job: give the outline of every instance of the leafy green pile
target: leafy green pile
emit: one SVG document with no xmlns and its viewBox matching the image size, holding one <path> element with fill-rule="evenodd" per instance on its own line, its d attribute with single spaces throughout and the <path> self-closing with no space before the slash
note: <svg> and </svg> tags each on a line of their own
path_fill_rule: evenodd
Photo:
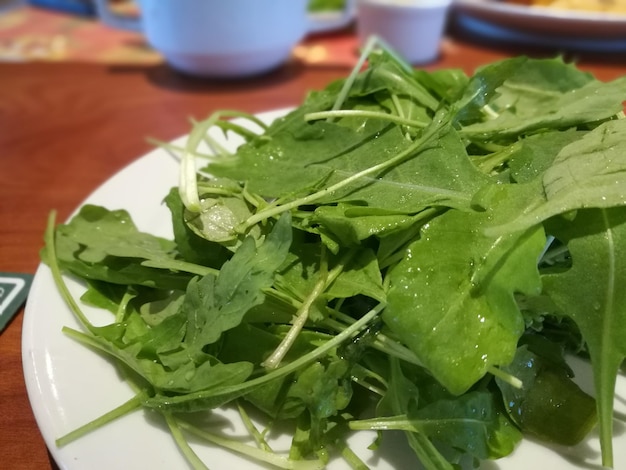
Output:
<svg viewBox="0 0 626 470">
<path fill-rule="evenodd" d="M 450 469 L 460 462 L 494 459 L 510 454 L 524 434 L 552 443 L 573 445 L 599 423 L 604 466 L 612 466 L 612 416 L 616 377 L 626 353 L 626 124 L 623 111 L 626 77 L 606 84 L 559 59 L 539 60 L 519 57 L 481 67 L 471 77 L 459 70 L 415 71 L 388 51 L 371 52 L 368 65 L 308 96 L 301 106 L 257 132 L 227 111 L 196 124 L 182 153 L 181 184 L 164 198 L 171 212 L 174 241 L 139 232 L 126 212 L 85 205 L 69 223 L 56 226 L 52 217 L 43 256 L 85 331 L 65 330 L 70 336 L 120 361 L 137 392 L 136 398 L 59 440 L 60 446 L 124 413 L 142 407 L 162 412 L 177 442 L 194 467 L 203 468 L 186 441 L 191 434 L 283 468 L 322 468 L 332 456 L 342 456 L 355 468 L 367 468 L 345 441 L 351 430 L 366 430 L 402 430 L 425 469 Z M 187 413 L 231 405 L 240 411 L 258 445 L 244 446 L 196 427 Z M 272 453 L 265 441 L 266 430 L 254 429 L 248 417 L 250 406 L 268 416 L 268 423 L 292 422 L 294 439 L 288 457 Z M 82 277 L 89 287 L 81 300 L 114 312 L 110 326 L 93 326 L 70 297 L 60 272 Z M 597 399 L 580 390 L 565 359 L 569 353 L 591 358 Z M 228 152 L 207 131 L 216 127 L 246 139 L 235 152 Z M 202 172 L 195 172 L 201 141 L 215 152 Z"/>
</svg>

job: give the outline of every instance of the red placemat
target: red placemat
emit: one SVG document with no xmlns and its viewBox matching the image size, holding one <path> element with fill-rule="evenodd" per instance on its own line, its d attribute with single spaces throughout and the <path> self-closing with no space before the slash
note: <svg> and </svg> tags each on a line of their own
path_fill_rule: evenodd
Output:
<svg viewBox="0 0 626 470">
<path fill-rule="evenodd" d="M 96 19 L 48 9 L 26 6 L 0 13 L 0 61 L 80 61 L 122 64 L 157 64 L 163 61 L 162 56 L 148 45 L 141 34 L 113 29 L 102 24 Z M 357 60 L 358 50 L 355 36 L 351 30 L 311 36 L 294 48 L 294 57 L 304 63 L 314 65 L 352 67 Z M 124 8 L 123 1 L 117 8 Z"/>
<path fill-rule="evenodd" d="M 61 61 L 65 60 L 78 61 L 95 61 L 102 62 L 152 64 L 162 62 L 162 56 L 148 46 L 140 34 L 112 29 L 102 24 L 96 19 L 46 9 L 26 6 L 10 10 L 0 14 L 0 61 L 21 61 L 38 60 Z"/>
</svg>

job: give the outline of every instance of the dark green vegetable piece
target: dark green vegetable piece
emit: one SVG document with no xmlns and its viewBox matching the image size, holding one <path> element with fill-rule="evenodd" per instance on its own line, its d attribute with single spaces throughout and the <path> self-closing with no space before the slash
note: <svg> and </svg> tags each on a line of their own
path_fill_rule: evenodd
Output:
<svg viewBox="0 0 626 470">
<path fill-rule="evenodd" d="M 567 369 L 531 352 L 526 345 L 518 349 L 514 361 L 504 369 L 522 380 L 523 387 L 518 389 L 497 379 L 500 388 L 503 394 L 503 400 L 510 417 L 524 432 L 535 436 L 542 440 L 568 446 L 576 445 L 586 436 L 597 423 L 596 405 L 594 399 L 580 389 L 573 381 Z"/>
</svg>

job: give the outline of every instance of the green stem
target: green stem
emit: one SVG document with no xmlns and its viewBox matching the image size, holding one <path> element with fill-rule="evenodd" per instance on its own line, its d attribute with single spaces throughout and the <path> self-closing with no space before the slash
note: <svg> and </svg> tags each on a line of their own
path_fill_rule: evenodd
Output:
<svg viewBox="0 0 626 470">
<path fill-rule="evenodd" d="M 214 186 L 215 185 L 199 182 L 198 185 L 199 192 L 203 194 L 208 194 L 214 196 L 236 196 L 240 193 L 238 191 L 234 191 L 231 189 L 222 188 Z"/>
<path fill-rule="evenodd" d="M 505 372 L 497 367 L 491 365 L 488 369 L 489 373 L 515 388 L 519 389 L 523 389 L 523 382 L 518 378 L 510 374 Z"/>
<path fill-rule="evenodd" d="M 491 120 L 496 119 L 501 115 L 496 111 L 488 104 L 485 104 L 481 109 L 481 110 L 487 119 Z"/>
<path fill-rule="evenodd" d="M 522 146 L 520 142 L 515 142 L 515 143 L 504 148 L 496 151 L 484 157 L 476 158 L 476 165 L 484 174 L 489 174 L 505 163 L 510 160 L 513 155 L 520 150 Z"/>
<path fill-rule="evenodd" d="M 284 357 L 293 345 L 308 319 L 310 309 L 315 300 L 323 293 L 327 285 L 327 272 L 324 268 L 325 263 L 322 262 L 322 267 L 320 277 L 309 294 L 296 313 L 296 318 L 293 323 L 287 334 L 276 349 L 261 365 L 269 369 L 273 369 L 279 366 Z"/>
<path fill-rule="evenodd" d="M 325 343 L 294 361 L 259 377 L 240 384 L 222 387 L 211 390 L 195 392 L 184 395 L 170 397 L 166 396 L 159 396 L 152 398 L 147 398 L 144 404 L 148 407 L 162 409 L 195 401 L 212 400 L 212 403 L 227 402 L 273 380 L 284 377 L 307 365 L 325 355 L 330 351 L 354 336 L 371 321 L 378 316 L 385 306 L 384 302 L 379 304 L 364 315 L 354 323 Z"/>
<path fill-rule="evenodd" d="M 364 47 L 356 64 L 352 69 L 350 74 L 344 82 L 342 88 L 338 94 L 332 108 L 333 111 L 340 109 L 343 105 L 348 96 L 349 92 L 353 85 L 357 77 L 374 48 L 379 42 L 378 38 L 372 37 L 367 42 Z"/>
<path fill-rule="evenodd" d="M 294 209 L 302 205 L 308 205 L 333 193 L 366 176 L 384 171 L 399 164 L 429 143 L 431 139 L 437 135 L 443 126 L 447 124 L 445 117 L 440 116 L 436 116 L 433 124 L 428 127 L 423 135 L 411 145 L 391 159 L 385 161 L 354 174 L 347 178 L 316 192 L 281 205 L 277 205 L 260 211 L 254 214 L 236 228 L 239 233 L 245 233 L 249 228 L 262 221 L 278 215 L 286 211 Z"/>
<path fill-rule="evenodd" d="M 322 250 L 320 273 L 320 278 L 304 301 L 300 305 L 296 314 L 296 319 L 293 323 L 288 333 L 283 339 L 278 347 L 262 364 L 266 368 L 276 368 L 294 343 L 298 335 L 308 320 L 310 309 L 313 303 L 336 279 L 339 276 L 356 252 L 356 249 L 352 249 L 347 252 L 336 266 L 328 273 L 325 253 L 325 245 L 322 245 Z"/>
<path fill-rule="evenodd" d="M 385 380 L 379 375 L 357 363 L 352 366 L 351 375 L 351 380 L 362 387 L 375 394 L 381 397 L 385 396 L 385 390 L 382 388 L 367 381 L 368 378 L 373 378 L 386 388 L 388 388 Z"/>
<path fill-rule="evenodd" d="M 140 392 L 132 398 L 123 404 L 97 418 L 82 426 L 59 438 L 55 442 L 58 447 L 62 447 L 95 430 L 127 414 L 140 408 L 142 403 L 144 394 Z"/>
<path fill-rule="evenodd" d="M 199 145 L 205 139 L 208 132 L 222 117 L 242 117 L 248 119 L 258 125 L 263 129 L 267 128 L 265 124 L 256 117 L 247 113 L 229 110 L 224 110 L 213 113 L 210 117 L 203 121 L 195 123 L 189 136 L 183 153 L 181 157 L 181 162 L 179 188 L 179 194 L 184 205 L 190 212 L 201 212 L 202 208 L 199 198 L 197 183 L 197 174 L 195 164 L 195 157 Z"/>
<path fill-rule="evenodd" d="M 407 362 L 415 365 L 422 366 L 422 363 L 412 351 L 381 333 L 377 333 L 374 341 L 371 346 L 375 349 L 379 351 Z M 346 324 L 329 318 L 323 321 L 324 326 L 325 326 L 339 332 L 346 328 Z M 345 323 L 351 324 L 355 321 L 351 317 L 345 316 L 351 319 Z"/>
<path fill-rule="evenodd" d="M 445 459 L 433 444 L 428 437 L 413 426 L 406 416 L 397 416 L 386 418 L 376 418 L 365 420 L 356 420 L 349 423 L 350 430 L 376 430 L 380 431 L 397 430 L 404 431 L 411 446 L 414 450 L 424 467 L 428 470 L 454 470 L 452 464 Z"/>
<path fill-rule="evenodd" d="M 258 447 L 263 450 L 269 452 L 273 452 L 271 448 L 267 442 L 263 434 L 256 427 L 245 409 L 238 400 L 237 406 L 242 422 L 246 428 L 248 432 L 253 438 L 257 444 Z"/>
<path fill-rule="evenodd" d="M 176 145 L 170 142 L 163 141 L 153 138 L 147 138 L 147 142 L 151 144 L 165 149 L 173 153 L 181 153 L 185 151 L 184 147 Z M 206 154 L 198 152 L 194 152 L 194 157 L 202 158 L 208 160 L 215 157 L 214 155 Z M 172 156 L 178 160 L 181 158 L 176 155 Z"/>
<path fill-rule="evenodd" d="M 50 269 L 54 281 L 63 299 L 80 322 L 87 330 L 93 333 L 94 327 L 84 314 L 71 294 L 62 276 L 56 252 L 55 234 L 56 216 L 56 212 L 52 211 L 49 215 L 44 240 L 47 252 L 46 261 Z"/>
<path fill-rule="evenodd" d="M 205 135 L 219 117 L 221 113 L 217 112 L 206 120 L 194 125 L 186 143 L 185 148 L 180 160 L 179 190 L 179 194 L 185 208 L 192 212 L 201 212 L 202 208 L 198 193 L 197 178 L 197 174 L 195 164 L 195 155 L 197 148 L 203 140 Z"/>
<path fill-rule="evenodd" d="M 141 263 L 142 266 L 161 269 L 165 269 L 203 276 L 210 275 L 208 274 L 218 275 L 219 271 L 218 269 L 212 268 L 194 263 L 178 260 L 171 259 L 166 261 L 152 260 L 146 260 Z"/>
<path fill-rule="evenodd" d="M 423 122 L 407 119 L 400 116 L 382 112 L 352 109 L 347 110 L 338 110 L 314 112 L 305 114 L 304 119 L 307 121 L 312 121 L 330 118 L 353 117 L 371 118 L 380 119 L 396 123 L 404 126 L 421 128 L 425 128 L 428 124 Z"/>
<path fill-rule="evenodd" d="M 292 470 L 320 470 L 324 467 L 324 463 L 318 460 L 291 460 L 283 456 L 255 447 L 205 431 L 184 421 L 180 421 L 179 426 L 186 431 L 196 436 L 214 444 L 224 448 L 252 458 L 258 461 L 268 463 L 282 469 Z"/>
<path fill-rule="evenodd" d="M 341 456 L 348 464 L 353 470 L 369 470 L 369 468 L 357 455 L 349 446 L 344 444 L 341 449 Z"/>
<path fill-rule="evenodd" d="M 125 319 L 127 312 L 128 304 L 136 295 L 135 293 L 130 291 L 132 289 L 129 287 L 124 294 L 118 306 L 115 319 L 115 323 L 121 323 Z"/>
<path fill-rule="evenodd" d="M 391 95 L 391 100 L 394 106 L 395 110 L 399 117 L 403 118 L 401 119 L 406 119 L 402 105 L 399 98 L 397 94 L 393 93 Z M 412 141 L 413 140 L 405 125 L 405 128 L 403 130 L 405 137 L 408 141 Z"/>
<path fill-rule="evenodd" d="M 186 459 L 195 470 L 208 470 L 208 468 L 189 445 L 182 432 L 178 422 L 176 420 L 170 413 L 163 413 L 164 416 L 169 429 L 177 445 Z"/>
<path fill-rule="evenodd" d="M 611 345 L 616 346 L 614 338 L 617 326 L 614 321 L 618 318 L 614 315 L 619 308 L 614 305 L 617 298 L 617 290 L 623 288 L 616 275 L 618 268 L 616 264 L 618 243 L 614 239 L 612 228 L 613 224 L 609 219 L 606 210 L 602 210 L 603 223 L 605 230 L 608 251 L 606 271 L 607 275 L 606 288 L 606 301 L 602 318 L 604 318 L 600 340 L 601 347 L 597 348 L 598 343 L 594 341 L 589 346 L 593 370 L 594 384 L 597 395 L 596 399 L 602 462 L 603 466 L 607 468 L 613 468 L 614 464 L 613 439 L 613 419 L 616 383 L 618 370 L 623 361 L 623 354 L 612 356 L 606 351 Z M 623 312 L 621 305 L 618 313 Z"/>
</svg>

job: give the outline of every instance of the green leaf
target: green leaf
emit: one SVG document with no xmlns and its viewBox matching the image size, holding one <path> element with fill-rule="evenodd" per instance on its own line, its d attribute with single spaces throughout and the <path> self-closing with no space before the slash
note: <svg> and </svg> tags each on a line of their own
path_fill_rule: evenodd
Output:
<svg viewBox="0 0 626 470">
<path fill-rule="evenodd" d="M 358 76 L 350 91 L 350 96 L 364 96 L 383 91 L 387 94 L 391 94 L 401 97 L 409 97 L 412 105 L 407 111 L 422 114 L 421 107 L 434 112 L 439 106 L 438 101 L 421 81 L 421 76 L 414 74 L 412 69 L 405 64 L 399 62 L 393 57 L 383 51 L 374 55 L 370 59 L 373 66 L 369 67 Z M 405 113 L 405 117 L 411 117 Z"/>
<path fill-rule="evenodd" d="M 199 184 L 200 205 L 197 212 L 185 210 L 184 219 L 187 226 L 200 237 L 210 241 L 220 243 L 232 250 L 236 247 L 238 241 L 235 228 L 251 215 L 251 210 L 242 193 L 242 189 L 236 182 L 228 180 L 210 180 Z M 257 239 L 261 234 L 258 228 L 253 231 L 246 235 L 254 235 Z"/>
<path fill-rule="evenodd" d="M 336 279 L 329 287 L 325 294 L 326 297 L 330 299 L 355 297 L 361 295 L 374 299 L 380 302 L 385 302 L 386 298 L 386 294 L 383 284 L 382 277 L 375 254 L 369 249 L 362 249 L 355 255 L 351 259 Z"/>
<path fill-rule="evenodd" d="M 242 384 L 251 374 L 254 368 L 251 363 L 242 362 L 226 364 L 212 363 L 208 360 L 199 364 L 187 361 L 172 370 L 158 362 L 148 359 L 138 359 L 143 374 L 157 390 L 184 394 L 215 389 L 222 387 Z"/>
<path fill-rule="evenodd" d="M 522 388 L 516 388 L 499 379 L 495 379 L 503 395 L 503 400 L 511 419 L 525 432 L 533 435 L 544 441 L 569 446 L 574 446 L 582 441 L 595 425 L 597 420 L 595 400 L 580 389 L 572 380 L 566 368 L 557 366 L 549 360 L 530 351 L 526 345 L 518 349 L 514 361 L 503 369 L 522 381 Z"/>
<path fill-rule="evenodd" d="M 224 261 L 230 257 L 232 253 L 221 244 L 211 242 L 205 238 L 200 236 L 192 230 L 185 220 L 185 209 L 179 194 L 178 188 L 172 188 L 166 197 L 165 201 L 171 213 L 172 219 L 172 225 L 177 249 L 183 259 L 190 262 L 212 267 L 219 267 Z"/>
<path fill-rule="evenodd" d="M 91 205 L 84 205 L 70 223 L 58 227 L 57 233 L 74 241 L 83 247 L 78 257 L 85 262 L 96 263 L 101 261 L 108 256 L 124 258 L 138 258 L 157 261 L 162 260 L 167 261 L 171 260 L 175 246 L 173 242 L 150 234 L 139 232 L 126 210 L 110 211 L 102 207 Z"/>
<path fill-rule="evenodd" d="M 230 260 L 223 265 L 218 276 L 210 274 L 198 280 L 194 279 L 189 284 L 184 302 L 181 308 L 187 319 L 187 333 L 184 342 L 192 349 L 200 349 L 217 341 L 223 332 L 239 325 L 245 315 L 253 306 L 261 304 L 264 298 L 263 291 L 272 285 L 274 273 L 285 260 L 291 243 L 290 213 L 285 213 L 277 222 L 272 231 L 260 246 L 256 247 L 254 239 L 250 237 L 246 238 Z"/>
<path fill-rule="evenodd" d="M 344 252 L 337 255 L 329 256 L 328 269 L 341 268 L 341 272 L 328 287 L 323 295 L 326 300 L 341 299 L 362 295 L 381 301 L 385 300 L 385 293 L 382 283 L 382 278 L 376 257 L 370 249 L 362 248 L 344 265 Z M 320 261 L 320 244 L 295 240 L 287 260 L 278 272 L 275 284 L 277 288 L 298 300 L 303 300 L 313 288 L 319 279 Z"/>
<path fill-rule="evenodd" d="M 576 322 L 587 344 L 592 363 L 596 393 L 604 466 L 612 466 L 612 415 L 616 375 L 626 355 L 626 288 L 626 265 L 623 254 L 626 249 L 626 208 L 581 210 L 573 221 L 562 221 L 550 229 L 560 240 L 567 244 L 572 260 L 572 267 L 566 272 L 544 276 L 545 290 L 562 312 Z"/>
<path fill-rule="evenodd" d="M 467 454 L 478 459 L 499 458 L 511 453 L 521 438 L 521 434 L 500 412 L 490 392 L 471 391 L 455 399 L 440 399 L 421 408 L 413 408 L 407 414 L 356 421 L 351 423 L 351 429 L 394 430 L 404 430 L 415 439 L 422 440 L 426 437 L 441 446 Z M 429 469 L 453 468 L 451 464 L 440 458 L 428 459 L 421 460 L 425 467 Z M 429 449 L 429 452 L 439 453 L 433 449 Z"/>
<path fill-rule="evenodd" d="M 375 209 L 360 205 L 344 203 L 336 205 L 327 205 L 317 207 L 310 219 L 309 223 L 318 224 L 317 230 L 324 230 L 333 235 L 342 246 L 356 246 L 371 236 L 385 237 L 412 225 L 418 217 L 410 215 Z"/>
<path fill-rule="evenodd" d="M 392 416 L 407 415 L 410 410 L 416 409 L 420 399 L 420 391 L 417 385 L 405 376 L 399 360 L 389 357 L 390 367 L 390 373 L 387 391 L 378 404 L 376 410 L 378 416 L 383 417 Z M 409 444 L 422 464 L 429 469 L 444 469 L 451 468 L 450 464 L 434 445 L 427 435 L 413 430 L 404 430 Z"/>
<path fill-rule="evenodd" d="M 326 204 L 346 202 L 383 210 L 390 214 L 414 214 L 430 205 L 438 205 L 467 208 L 473 192 L 487 181 L 487 177 L 474 167 L 467 155 L 464 142 L 448 125 L 449 117 L 442 110 L 434 121 L 432 116 L 416 141 L 407 139 L 402 125 L 393 124 L 386 120 L 364 116 L 337 119 L 331 122 L 324 120 L 306 123 L 300 113 L 291 115 L 270 128 L 263 142 L 254 142 L 240 147 L 236 155 L 209 164 L 208 171 L 214 175 L 246 182 L 249 190 L 266 198 L 284 198 L 291 194 L 296 194 L 303 188 L 313 188 L 322 180 L 328 187 L 389 161 L 405 152 L 409 153 L 394 165 L 360 178 L 340 189 L 326 194 L 316 202 Z M 375 97 L 374 102 L 351 102 L 351 110 L 368 109 L 373 106 L 380 112 L 379 98 Z M 400 80 L 409 80 L 404 76 L 398 76 Z"/>
<path fill-rule="evenodd" d="M 314 421 L 333 416 L 346 407 L 350 401 L 352 395 L 352 391 L 349 373 L 349 363 L 339 357 L 326 363 L 315 362 L 299 373 L 297 382 L 290 387 L 290 396 L 301 400 L 309 410 Z"/>
<path fill-rule="evenodd" d="M 469 87 L 477 86 L 474 99 L 479 99 L 484 118 L 471 124 L 465 124 L 461 133 L 471 139 L 498 140 L 535 132 L 545 129 L 562 129 L 609 119 L 622 111 L 622 102 L 626 96 L 626 78 L 622 78 L 606 83 L 596 80 L 590 75 L 580 71 L 572 65 L 565 64 L 559 59 L 544 60 L 518 59 L 518 63 L 507 61 L 487 68 L 474 76 Z M 500 75 L 497 69 L 493 75 L 496 79 L 491 88 L 483 86 L 484 74 L 491 71 L 491 67 L 506 68 L 509 75 Z M 481 85 L 471 85 L 475 82 Z"/>
<path fill-rule="evenodd" d="M 521 437 L 518 431 L 507 422 L 501 415 L 494 401 L 493 394 L 486 392 L 470 392 L 454 400 L 442 400 L 429 405 L 408 416 L 409 421 L 417 432 L 421 432 L 456 449 L 460 449 L 478 459 L 498 458 L 510 454 Z"/>
<path fill-rule="evenodd" d="M 401 364 L 397 359 L 389 358 L 389 367 L 390 373 L 387 390 L 385 394 L 378 404 L 376 412 L 380 416 L 393 416 L 407 413 L 410 408 L 419 403 L 420 394 L 419 387 L 405 376 L 401 368 Z"/>
<path fill-rule="evenodd" d="M 511 187 L 494 187 L 491 196 L 491 206 L 487 211 L 474 213 L 450 211 L 438 217 L 423 228 L 420 238 L 409 247 L 406 257 L 391 272 L 387 307 L 383 314 L 383 318 L 388 327 L 411 349 L 438 380 L 453 393 L 459 394 L 467 390 L 493 366 L 510 363 L 515 353 L 517 342 L 524 329 L 524 321 L 514 298 L 516 291 L 536 295 L 541 287 L 536 261 L 544 246 L 545 236 L 540 228 L 503 237 L 488 237 L 483 234 L 484 228 L 518 210 L 524 199 L 507 197 Z"/>
<path fill-rule="evenodd" d="M 581 139 L 584 135 L 586 131 L 579 131 L 573 129 L 565 131 L 546 132 L 529 136 L 521 141 L 521 149 L 512 155 L 508 165 L 511 170 L 511 176 L 514 181 L 518 183 L 526 183 L 536 178 L 541 178 L 546 170 L 550 168 L 560 151 L 566 146 Z"/>
<path fill-rule="evenodd" d="M 579 140 L 565 146 L 555 159 L 553 163 L 543 174 L 543 181 L 545 200 L 538 199 L 536 203 L 530 206 L 517 217 L 500 227 L 493 230 L 502 232 L 520 230 L 543 221 L 555 215 L 586 208 L 607 208 L 626 205 L 626 132 L 626 119 L 619 119 L 602 124 Z"/>
<path fill-rule="evenodd" d="M 56 254 L 61 268 L 87 279 L 104 281 L 125 285 L 140 285 L 169 289 L 184 290 L 191 277 L 189 273 L 173 271 L 181 268 L 175 254 L 176 245 L 172 241 L 146 233 L 139 232 L 127 212 L 123 210 L 111 211 L 100 206 L 87 205 L 82 207 L 77 215 L 68 223 L 57 227 L 55 236 Z M 47 263 L 48 249 L 43 249 L 41 257 Z"/>
<path fill-rule="evenodd" d="M 128 291 L 128 287 L 123 285 L 115 284 L 99 281 L 92 281 L 87 283 L 87 289 L 80 299 L 87 305 L 108 310 L 115 314 L 118 310 L 120 303 Z"/>
</svg>

